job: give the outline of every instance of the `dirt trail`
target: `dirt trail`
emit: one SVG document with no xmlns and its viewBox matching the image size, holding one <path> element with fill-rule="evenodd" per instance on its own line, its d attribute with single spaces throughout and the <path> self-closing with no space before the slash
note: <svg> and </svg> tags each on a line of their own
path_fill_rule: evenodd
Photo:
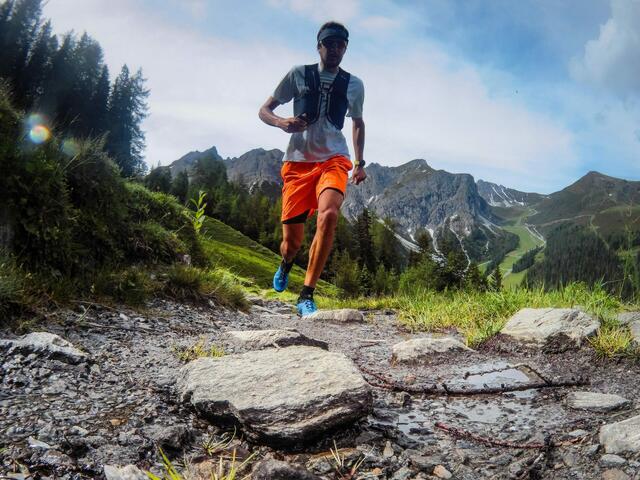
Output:
<svg viewBox="0 0 640 480">
<path fill-rule="evenodd" d="M 328 342 L 330 350 L 344 353 L 367 370 L 410 386 L 441 384 L 474 387 L 520 384 L 542 378 L 559 380 L 582 376 L 591 381 L 588 387 L 527 390 L 500 394 L 461 396 L 439 394 L 421 395 L 374 387 L 374 411 L 362 422 L 294 452 L 285 452 L 236 440 L 239 449 L 303 464 L 323 478 L 336 478 L 326 454 L 335 441 L 351 461 L 366 457 L 355 478 L 401 479 L 432 478 L 436 465 L 459 479 L 520 478 L 596 479 L 615 467 L 603 462 L 597 438 L 599 425 L 638 415 L 640 365 L 627 360 L 600 361 L 589 348 L 559 353 L 545 353 L 527 349 L 497 336 L 476 351 L 435 355 L 426 362 L 408 365 L 392 365 L 391 348 L 395 343 L 418 336 L 401 328 L 393 311 L 365 312 L 366 323 L 344 324 L 320 323 L 298 318 L 287 304 L 256 299 L 250 314 L 209 307 L 197 307 L 157 300 L 144 313 L 95 307 L 85 310 L 58 312 L 40 329 L 56 333 L 93 355 L 91 367 L 71 366 L 58 361 L 16 356 L 1 356 L 0 430 L 4 449 L 0 451 L 0 473 L 17 472 L 19 463 L 44 478 L 100 478 L 104 464 L 123 465 L 133 463 L 142 468 L 158 468 L 157 443 L 177 458 L 190 457 L 200 461 L 207 458 L 201 444 L 209 438 L 219 439 L 222 431 L 199 418 L 186 406 L 178 404 L 171 386 L 174 374 L 183 363 L 175 356 L 174 345 L 190 346 L 202 338 L 232 354 L 235 348 L 226 342 L 225 331 L 292 327 L 309 337 Z M 567 393 L 577 389 L 619 394 L 634 402 L 632 410 L 602 414 L 567 409 L 563 401 Z M 639 456 L 627 455 L 616 468 L 629 478 L 640 479 Z M 365 375 L 372 383 L 385 388 L 374 376 Z M 524 447 L 545 444 L 555 446 L 545 449 Z M 16 337 L 12 332 L 4 331 L 0 338 Z"/>
</svg>

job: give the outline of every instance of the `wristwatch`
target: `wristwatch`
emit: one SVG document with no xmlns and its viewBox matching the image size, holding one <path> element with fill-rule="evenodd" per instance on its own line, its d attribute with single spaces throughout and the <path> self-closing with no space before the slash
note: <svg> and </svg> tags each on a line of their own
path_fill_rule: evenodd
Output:
<svg viewBox="0 0 640 480">
<path fill-rule="evenodd" d="M 364 167 L 366 164 L 365 160 L 360 160 L 360 162 L 356 162 L 355 165 L 356 169 L 358 167 Z"/>
</svg>

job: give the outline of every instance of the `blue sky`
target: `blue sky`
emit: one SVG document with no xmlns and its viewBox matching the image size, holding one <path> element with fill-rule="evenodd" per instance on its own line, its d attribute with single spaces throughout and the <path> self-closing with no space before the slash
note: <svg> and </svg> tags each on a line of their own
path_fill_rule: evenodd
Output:
<svg viewBox="0 0 640 480">
<path fill-rule="evenodd" d="M 52 19 L 55 32 L 86 31 L 101 43 L 113 76 L 123 63 L 142 70 L 148 79 L 150 115 L 143 126 L 147 134 L 147 161 L 150 165 L 167 164 L 189 151 L 217 147 L 222 156 L 237 156 L 254 147 L 285 149 L 287 134 L 262 124 L 257 117 L 257 109 L 292 65 L 316 62 L 315 35 L 320 24 L 329 19 L 344 21 L 352 34 L 343 67 L 364 80 L 366 94 L 364 116 L 367 128 L 365 159 L 391 166 L 424 157 L 434 168 L 460 172 L 522 190 L 549 193 L 565 187 L 590 170 L 628 179 L 640 179 L 640 12 L 640 0 L 459 0 L 390 1 L 386 0 L 258 0 L 240 2 L 193 0 L 48 0 L 44 14 Z M 291 108 L 286 106 L 277 111 L 285 115 Z M 344 131 L 350 141 L 349 121 Z"/>
</svg>

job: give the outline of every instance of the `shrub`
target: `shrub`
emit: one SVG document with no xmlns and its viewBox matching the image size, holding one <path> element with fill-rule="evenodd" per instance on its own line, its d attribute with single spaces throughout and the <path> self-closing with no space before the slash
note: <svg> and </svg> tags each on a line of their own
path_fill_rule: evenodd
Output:
<svg viewBox="0 0 640 480">
<path fill-rule="evenodd" d="M 123 270 L 119 272 L 103 272 L 97 275 L 93 288 L 94 293 L 100 296 L 107 296 L 112 298 L 117 301 L 126 303 L 132 305 L 143 305 L 148 299 L 151 293 L 155 290 L 155 286 L 152 281 L 149 275 L 143 271 L 140 267 L 135 266 Z"/>
</svg>

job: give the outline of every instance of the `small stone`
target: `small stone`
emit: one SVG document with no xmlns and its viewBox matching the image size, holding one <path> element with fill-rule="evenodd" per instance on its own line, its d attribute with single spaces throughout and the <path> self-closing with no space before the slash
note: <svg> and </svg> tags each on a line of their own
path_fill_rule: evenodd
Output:
<svg viewBox="0 0 640 480">
<path fill-rule="evenodd" d="M 363 314 L 357 310 L 353 309 L 340 309 L 336 310 L 319 310 L 304 318 L 316 321 L 332 321 L 342 323 L 361 323 L 365 322 L 365 318 Z"/>
<path fill-rule="evenodd" d="M 404 466 L 397 470 L 391 478 L 391 480 L 409 480 L 414 478 L 415 476 L 414 472 L 409 468 L 405 466 Z"/>
<path fill-rule="evenodd" d="M 618 395 L 593 392 L 575 391 L 569 393 L 566 398 L 566 403 L 569 408 L 585 410 L 597 412 L 605 412 L 628 407 L 632 404 L 630 401 Z"/>
<path fill-rule="evenodd" d="M 393 456 L 394 455 L 394 451 L 391 445 L 391 441 L 387 441 L 383 450 L 383 457 L 385 458 L 389 458 Z"/>
<path fill-rule="evenodd" d="M 593 444 L 586 448 L 585 453 L 586 457 L 591 457 L 595 456 L 600 449 L 600 445 L 596 444 Z"/>
<path fill-rule="evenodd" d="M 29 438 L 28 436 L 28 444 L 30 448 L 41 449 L 52 449 L 51 445 L 36 439 L 30 436 Z"/>
<path fill-rule="evenodd" d="M 125 314 L 124 313 L 120 313 L 119 316 L 120 319 L 126 322 L 129 321 L 129 317 Z"/>
<path fill-rule="evenodd" d="M 472 351 L 465 344 L 452 337 L 446 337 L 430 338 L 427 337 L 423 338 L 416 338 L 395 344 L 392 348 L 392 359 L 397 362 L 411 362 L 431 358 L 434 353 L 442 353 L 450 351 Z"/>
<path fill-rule="evenodd" d="M 88 360 L 88 355 L 75 347 L 74 345 L 55 334 L 47 332 L 33 332 L 14 340 L 0 340 L 0 350 L 6 350 L 10 356 L 17 353 L 28 354 L 36 354 L 43 357 L 73 364 L 78 364 Z"/>
<path fill-rule="evenodd" d="M 602 480 L 631 480 L 631 477 L 621 470 L 617 469 L 610 469 L 604 471 L 602 475 Z"/>
<path fill-rule="evenodd" d="M 604 467 L 619 467 L 625 464 L 626 460 L 618 455 L 612 454 L 604 454 L 600 459 L 599 463 Z"/>
<path fill-rule="evenodd" d="M 411 455 L 409 458 L 411 465 L 423 472 L 430 474 L 433 472 L 434 468 L 442 462 L 442 459 L 436 456 L 431 456 L 423 455 L 417 454 L 419 455 Z"/>
<path fill-rule="evenodd" d="M 452 474 L 442 465 L 437 465 L 434 469 L 432 474 L 439 478 L 446 479 L 450 479 L 452 478 Z"/>
<path fill-rule="evenodd" d="M 600 443 L 604 446 L 606 452 L 615 454 L 628 452 L 632 453 L 636 453 L 640 452 L 640 435 L 637 433 L 640 432 L 640 414 L 623 421 L 602 426 L 600 430 L 599 439 Z"/>
<path fill-rule="evenodd" d="M 104 474 L 107 480 L 148 480 L 149 477 L 141 470 L 133 465 L 127 465 L 123 467 L 112 465 L 104 465 Z"/>
<path fill-rule="evenodd" d="M 325 342 L 309 338 L 302 334 L 294 330 L 282 330 L 272 329 L 269 330 L 231 331 L 227 333 L 232 343 L 247 350 L 258 350 L 266 348 L 277 347 L 282 348 L 297 345 L 302 345 L 316 347 L 328 350 L 328 344 Z"/>
<path fill-rule="evenodd" d="M 322 480 L 318 476 L 308 471 L 303 467 L 272 459 L 264 460 L 256 464 L 251 475 L 252 480 L 310 480 Z"/>
<path fill-rule="evenodd" d="M 69 432 L 71 435 L 84 436 L 88 435 L 89 433 L 87 430 L 79 426 L 74 426 L 69 429 Z"/>
<path fill-rule="evenodd" d="M 157 429 L 150 435 L 159 446 L 175 450 L 179 450 L 183 448 L 184 444 L 189 442 L 191 438 L 191 431 L 183 425 L 175 425 L 169 427 Z"/>
</svg>

